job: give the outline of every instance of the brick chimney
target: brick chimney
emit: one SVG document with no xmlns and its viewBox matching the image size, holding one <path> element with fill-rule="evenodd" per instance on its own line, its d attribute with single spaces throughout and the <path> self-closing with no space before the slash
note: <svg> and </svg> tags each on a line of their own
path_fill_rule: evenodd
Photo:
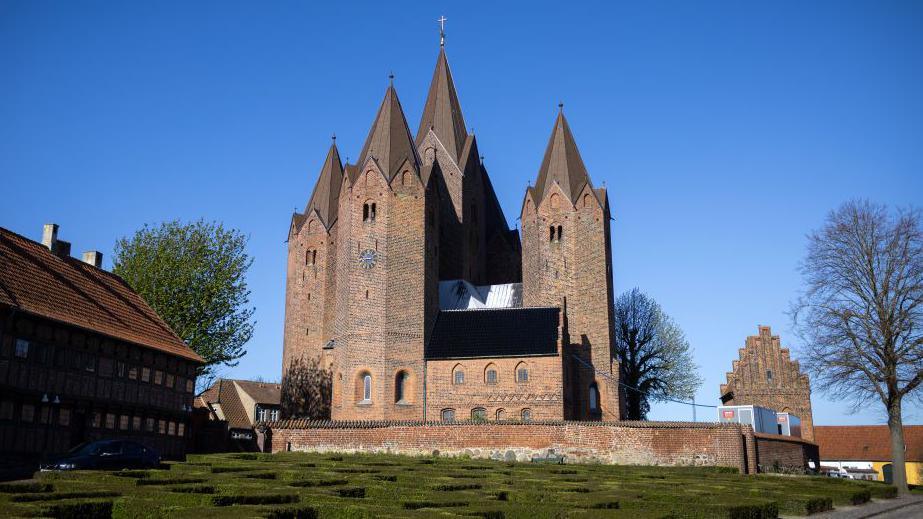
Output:
<svg viewBox="0 0 923 519">
<path fill-rule="evenodd" d="M 102 264 L 102 258 L 103 256 L 101 252 L 93 250 L 84 252 L 82 257 L 82 261 L 97 268 L 101 268 Z"/>
</svg>

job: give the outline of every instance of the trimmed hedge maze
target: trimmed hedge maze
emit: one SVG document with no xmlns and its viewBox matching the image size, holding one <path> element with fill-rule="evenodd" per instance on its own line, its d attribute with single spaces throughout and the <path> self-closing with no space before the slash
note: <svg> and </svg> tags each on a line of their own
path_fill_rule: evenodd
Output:
<svg viewBox="0 0 923 519">
<path fill-rule="evenodd" d="M 756 519 L 817 513 L 836 506 L 862 504 L 872 498 L 893 498 L 894 488 L 882 484 L 817 477 L 791 476 L 741 476 L 734 471 L 716 468 L 696 468 L 587 465 L 554 465 L 443 458 L 418 458 L 382 455 L 332 455 L 300 453 L 257 454 L 190 455 L 188 462 L 168 464 L 159 470 L 41 473 L 31 482 L 0 484 L 0 514 L 18 517 L 104 518 L 273 518 L 473 517 L 498 518 L 606 517 L 640 519 L 655 518 L 705 518 Z"/>
</svg>

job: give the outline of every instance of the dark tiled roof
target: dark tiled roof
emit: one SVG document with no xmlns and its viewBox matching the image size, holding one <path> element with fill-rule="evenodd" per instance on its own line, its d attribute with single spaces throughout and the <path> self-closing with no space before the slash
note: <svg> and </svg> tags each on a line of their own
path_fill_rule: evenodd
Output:
<svg viewBox="0 0 923 519">
<path fill-rule="evenodd" d="M 590 182 L 588 174 L 566 119 L 562 110 L 557 118 L 543 158 L 536 183 L 532 191 L 537 206 L 551 188 L 553 184 L 557 182 L 573 204 L 584 188 Z"/>
<path fill-rule="evenodd" d="M 890 432 L 886 425 L 875 425 L 873 426 L 814 426 L 814 441 L 819 447 L 820 459 L 830 461 L 891 461 Z M 906 462 L 923 462 L 923 425 L 903 426 L 906 449 Z"/>
<path fill-rule="evenodd" d="M 396 92 L 393 86 L 389 86 L 366 141 L 360 154 L 357 166 L 361 168 L 370 156 L 376 161 L 389 181 L 396 175 L 400 166 L 406 161 L 410 161 L 415 172 L 419 172 L 419 161 L 414 143 Z"/>
<path fill-rule="evenodd" d="M 332 144 L 322 167 L 312 195 L 305 209 L 303 221 L 310 217 L 312 211 L 317 211 L 326 228 L 330 229 L 337 217 L 338 203 L 340 189 L 343 179 L 343 168 L 336 145 Z"/>
<path fill-rule="evenodd" d="M 89 330 L 114 338 L 202 363 L 202 358 L 189 348 L 140 296 L 120 277 L 71 257 L 58 257 L 41 244 L 0 227 L 0 305 L 6 305 L 21 311 Z"/>
<path fill-rule="evenodd" d="M 444 50 L 441 47 L 418 130 L 416 144 L 420 144 L 431 128 L 455 161 L 460 164 L 463 149 L 468 135 L 452 77 Z"/>
<path fill-rule="evenodd" d="M 559 308 L 537 308 L 494 309 L 441 311 L 437 317 L 426 351 L 426 359 L 517 356 L 530 355 L 557 355 Z"/>
</svg>

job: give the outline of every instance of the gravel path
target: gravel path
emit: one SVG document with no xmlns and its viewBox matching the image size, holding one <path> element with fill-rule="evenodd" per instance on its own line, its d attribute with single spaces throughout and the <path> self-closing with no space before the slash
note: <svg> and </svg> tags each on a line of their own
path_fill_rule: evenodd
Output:
<svg viewBox="0 0 923 519">
<path fill-rule="evenodd" d="M 883 500 L 875 500 L 865 505 L 852 507 L 840 507 L 833 511 L 820 514 L 812 515 L 812 519 L 863 519 L 867 518 L 886 519 L 923 518 L 923 495 L 912 495 L 907 497 Z"/>
</svg>

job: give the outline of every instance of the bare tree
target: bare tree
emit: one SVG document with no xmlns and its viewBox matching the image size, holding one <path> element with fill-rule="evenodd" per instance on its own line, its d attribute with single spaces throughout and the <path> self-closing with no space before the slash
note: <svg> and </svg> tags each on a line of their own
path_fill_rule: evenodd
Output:
<svg viewBox="0 0 923 519">
<path fill-rule="evenodd" d="M 332 374 L 321 366 L 317 358 L 307 359 L 302 357 L 292 361 L 282 378 L 281 395 L 282 418 L 329 419 L 332 394 Z"/>
<path fill-rule="evenodd" d="M 690 398 L 702 383 L 697 371 L 698 367 L 692 360 L 691 348 L 683 332 L 673 320 L 665 314 L 657 303 L 638 289 L 634 288 L 618 297 L 615 304 L 615 327 L 616 351 L 620 365 L 620 379 L 626 387 L 625 395 L 627 420 L 645 420 L 650 408 L 650 402 L 672 398 Z"/>
<path fill-rule="evenodd" d="M 826 393 L 834 398 L 852 401 L 855 410 L 878 398 L 887 412 L 890 432 L 894 483 L 900 493 L 908 493 L 905 465 L 905 448 L 902 423 L 902 401 L 913 397 L 923 381 L 923 255 L 923 237 L 919 211 L 912 209 L 890 213 L 886 206 L 863 201 L 850 201 L 829 214 L 824 226 L 808 236 L 807 256 L 800 268 L 807 287 L 792 307 L 791 315 L 796 329 L 805 341 L 804 364 Z"/>
</svg>

